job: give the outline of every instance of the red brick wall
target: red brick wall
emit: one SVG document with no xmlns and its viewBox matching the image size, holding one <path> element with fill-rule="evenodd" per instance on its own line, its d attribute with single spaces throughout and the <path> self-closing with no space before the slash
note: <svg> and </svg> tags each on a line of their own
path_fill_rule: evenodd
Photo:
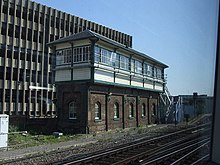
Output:
<svg viewBox="0 0 220 165">
<path fill-rule="evenodd" d="M 149 101 L 149 121 L 150 119 L 149 123 L 152 124 L 158 123 L 157 122 L 158 119 L 157 114 L 158 116 L 157 107 L 157 99 L 151 98 Z M 153 107 L 154 105 L 156 113 L 154 112 L 152 111 L 154 111 Z"/>
<path fill-rule="evenodd" d="M 138 112 L 139 126 L 144 126 L 148 125 L 148 115 L 149 111 L 148 106 L 148 98 L 139 98 L 140 100 L 139 101 L 138 108 Z M 143 103 L 145 105 L 145 109 L 146 115 L 144 116 L 142 116 L 142 107 Z"/>
<path fill-rule="evenodd" d="M 106 129 L 106 98 L 105 94 L 99 94 L 91 93 L 93 94 L 89 94 L 89 99 L 88 116 L 88 122 L 89 132 L 91 133 L 99 131 L 105 131 Z M 101 105 L 101 119 L 99 120 L 95 120 L 95 103 L 97 103 L 98 101 Z"/>
<path fill-rule="evenodd" d="M 63 131 L 61 132 L 76 133 L 86 133 L 87 113 L 87 85 L 82 83 L 81 84 L 67 83 L 61 83 L 57 88 L 57 96 L 58 122 L 58 130 Z M 77 119 L 69 119 L 69 103 L 73 101 L 74 101 L 76 102 L 78 107 L 77 110 Z"/>
<path fill-rule="evenodd" d="M 157 120 L 157 97 L 156 93 L 142 92 L 144 91 L 139 90 L 124 88 L 120 88 L 116 89 L 115 87 L 95 85 L 88 86 L 88 84 L 81 85 L 77 84 L 64 84 L 63 86 L 59 86 L 57 89 L 60 94 L 58 95 L 59 117 L 59 127 L 67 130 L 70 132 L 93 133 L 102 131 L 113 130 L 119 128 L 128 128 L 140 126 L 144 126 L 155 123 Z M 79 103 L 79 108 L 77 120 L 69 119 L 69 103 L 74 100 Z M 101 106 L 101 119 L 96 121 L 95 116 L 95 103 L 99 102 Z M 117 102 L 119 105 L 119 118 L 114 120 L 114 104 Z M 133 103 L 134 116 L 129 118 L 129 104 Z M 145 104 L 146 112 L 146 116 L 142 116 L 142 106 L 143 102 Z M 156 112 L 153 116 L 153 103 L 156 109 Z"/>
<path fill-rule="evenodd" d="M 136 127 L 137 125 L 137 116 L 136 112 L 137 114 L 136 101 L 136 97 L 134 97 L 128 96 L 130 97 L 125 97 L 124 113 L 124 124 L 125 128 Z M 129 115 L 129 106 L 132 102 L 133 106 L 134 114 L 134 117 L 130 118 Z"/>
<path fill-rule="evenodd" d="M 63 119 L 68 120 L 72 120 L 74 119 L 69 119 L 69 104 L 73 101 L 75 101 L 77 104 L 79 108 L 78 107 L 77 118 L 78 119 L 80 120 L 82 117 L 80 116 L 81 112 L 81 94 L 78 92 L 70 92 L 68 93 L 64 93 L 63 96 L 62 112 L 62 115 Z"/>
<path fill-rule="evenodd" d="M 122 107 L 123 105 L 122 100 L 122 96 L 110 95 L 112 96 L 109 96 L 108 104 L 107 107 L 108 107 L 107 110 L 107 124 L 108 130 L 112 130 L 118 128 L 123 128 L 123 117 L 122 119 L 123 115 Z M 119 117 L 118 119 L 114 119 L 114 104 L 117 103 L 118 103 L 119 107 Z"/>
</svg>

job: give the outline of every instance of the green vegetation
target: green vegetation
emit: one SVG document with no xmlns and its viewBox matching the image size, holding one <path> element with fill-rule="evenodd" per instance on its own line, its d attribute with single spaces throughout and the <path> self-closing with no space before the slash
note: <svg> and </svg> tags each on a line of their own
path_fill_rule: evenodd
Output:
<svg viewBox="0 0 220 165">
<path fill-rule="evenodd" d="M 58 137 L 54 135 L 42 135 L 44 134 L 38 135 L 33 131 L 29 132 L 23 131 L 19 131 L 17 127 L 11 126 L 9 127 L 8 144 L 9 148 L 23 148 L 33 146 L 41 145 L 46 144 L 50 144 L 62 142 L 66 141 L 75 140 L 79 139 L 81 135 L 63 135 Z"/>
</svg>

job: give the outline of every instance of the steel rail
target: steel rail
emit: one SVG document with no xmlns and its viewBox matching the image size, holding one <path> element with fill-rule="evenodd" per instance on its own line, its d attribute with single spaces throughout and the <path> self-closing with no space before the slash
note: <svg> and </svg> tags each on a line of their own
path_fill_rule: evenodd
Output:
<svg viewBox="0 0 220 165">
<path fill-rule="evenodd" d="M 108 150 L 105 152 L 92 155 L 88 157 L 77 160 L 73 160 L 73 161 L 70 160 L 71 158 L 68 160 L 63 160 L 63 161 L 58 163 L 63 164 L 65 163 L 66 165 L 73 164 L 79 164 L 83 162 L 88 162 L 97 161 L 98 159 L 108 157 L 112 155 L 121 153 L 127 151 L 131 150 L 136 147 L 146 145 L 152 143 L 155 145 L 156 142 L 168 138 L 174 137 L 174 135 L 181 136 L 181 134 L 196 134 L 202 131 L 205 131 L 201 128 L 210 125 L 208 124 L 202 124 L 202 125 L 191 127 L 193 128 L 189 128 L 182 130 L 178 131 L 168 134 L 153 138 L 149 140 L 145 140 L 138 142 L 132 143 L 127 146 L 123 145 L 124 146 L 119 146 L 115 149 Z M 121 161 L 123 161 L 122 159 Z M 198 131 L 195 131 L 196 130 Z"/>
<path fill-rule="evenodd" d="M 187 154 L 186 154 L 182 157 L 177 160 L 171 164 L 169 165 L 174 165 L 179 163 L 188 157 L 196 152 L 202 148 L 206 146 L 210 143 L 210 140 L 205 143 L 201 145 Z"/>
<path fill-rule="evenodd" d="M 208 142 L 206 138 L 205 143 L 204 141 L 200 141 L 196 143 L 186 147 L 180 149 L 170 153 L 162 156 L 158 158 L 151 160 L 147 162 L 141 163 L 141 165 L 148 165 L 157 163 L 162 162 L 162 161 L 167 159 L 180 153 L 184 151 L 189 151 L 189 149 L 191 149 L 196 146 L 199 145 L 200 145 L 199 147 L 196 148 L 195 150 L 196 150 L 199 148 L 203 147 L 205 145 L 210 142 L 208 139 Z M 176 161 L 172 163 L 169 165 L 173 165 L 178 162 Z M 199 144 L 202 143 L 204 144 L 201 145 Z M 194 151 L 193 149 L 193 151 L 190 152 L 190 153 Z"/>
<path fill-rule="evenodd" d="M 206 155 L 196 161 L 191 164 L 192 165 L 197 165 L 202 162 L 206 160 L 208 160 L 208 159 L 210 155 L 208 154 L 206 154 Z"/>
<path fill-rule="evenodd" d="M 146 161 L 148 158 L 148 160 L 154 156 L 159 154 L 163 155 L 165 153 L 170 152 L 171 149 L 179 147 L 178 145 L 190 145 L 187 143 L 193 143 L 198 141 L 197 139 L 193 140 L 192 141 L 193 137 L 190 137 L 186 136 L 188 137 L 184 137 L 181 139 L 176 140 L 173 142 L 166 142 L 165 144 L 157 146 L 157 147 L 150 150 L 148 150 L 132 156 L 128 158 L 112 164 L 112 165 L 116 165 L 125 164 L 127 162 L 136 162 L 134 161 L 142 162 Z M 202 140 L 202 137 L 201 138 Z"/>
</svg>

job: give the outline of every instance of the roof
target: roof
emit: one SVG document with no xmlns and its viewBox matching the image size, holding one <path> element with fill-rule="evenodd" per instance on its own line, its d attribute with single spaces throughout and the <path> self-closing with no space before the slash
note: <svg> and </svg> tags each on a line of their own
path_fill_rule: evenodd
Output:
<svg viewBox="0 0 220 165">
<path fill-rule="evenodd" d="M 151 57 L 143 53 L 137 51 L 122 44 L 108 38 L 92 31 L 90 30 L 86 30 L 66 37 L 65 38 L 61 38 L 57 40 L 51 42 L 46 45 L 50 46 L 50 47 L 54 45 L 63 43 L 67 42 L 71 42 L 84 39 L 92 39 L 92 38 L 104 41 L 117 47 L 138 55 L 142 57 L 147 59 L 153 63 L 154 63 L 163 67 L 165 68 L 169 67 L 167 65 L 162 63 Z"/>
</svg>

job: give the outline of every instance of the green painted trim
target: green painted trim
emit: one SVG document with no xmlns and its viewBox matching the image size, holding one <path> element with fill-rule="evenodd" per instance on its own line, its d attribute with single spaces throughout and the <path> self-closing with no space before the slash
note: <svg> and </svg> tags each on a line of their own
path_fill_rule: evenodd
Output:
<svg viewBox="0 0 220 165">
<path fill-rule="evenodd" d="M 100 119 L 96 119 L 94 120 L 97 124 L 97 122 L 102 122 L 102 120 Z"/>
<path fill-rule="evenodd" d="M 110 85 L 115 86 L 117 86 L 129 88 L 133 88 L 140 89 L 148 91 L 158 92 L 162 92 L 164 91 L 153 89 L 147 88 L 135 86 L 133 86 L 122 84 L 115 83 L 99 80 L 94 80 L 94 83 L 98 83 Z"/>
<path fill-rule="evenodd" d="M 70 81 L 72 80 L 66 81 L 56 81 L 55 84 L 62 84 L 71 83 L 75 83 L 76 81 L 76 83 L 80 82 L 85 83 L 90 82 L 90 79 L 87 79 L 83 80 L 76 80 Z"/>
<path fill-rule="evenodd" d="M 92 42 L 91 44 L 90 59 L 91 67 L 90 67 L 91 69 L 90 74 L 91 72 L 90 78 L 93 83 L 94 81 L 95 69 L 94 65 L 95 61 L 95 45 L 96 41 L 90 41 Z"/>
</svg>

